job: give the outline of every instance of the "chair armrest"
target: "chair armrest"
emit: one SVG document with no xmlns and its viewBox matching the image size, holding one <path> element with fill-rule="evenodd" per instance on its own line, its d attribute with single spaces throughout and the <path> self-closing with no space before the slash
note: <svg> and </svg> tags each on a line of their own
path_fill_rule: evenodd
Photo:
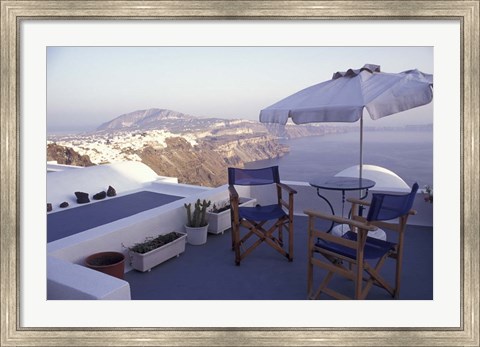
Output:
<svg viewBox="0 0 480 347">
<path fill-rule="evenodd" d="M 357 204 L 365 206 L 370 206 L 371 204 L 371 202 L 370 201 L 362 200 L 354 198 L 347 198 L 347 201 L 354 204 Z"/>
<path fill-rule="evenodd" d="M 297 192 L 297 191 L 293 189 L 289 186 L 285 184 L 281 183 L 277 183 L 277 186 L 285 190 L 290 194 L 296 194 Z"/>
<path fill-rule="evenodd" d="M 354 220 L 342 217 L 329 214 L 325 214 L 321 212 L 309 210 L 305 210 L 304 213 L 308 215 L 310 217 L 314 217 L 326 220 L 328 220 L 341 224 L 347 224 L 353 227 L 361 229 L 370 231 L 374 231 L 377 230 L 377 227 L 373 225 Z"/>
</svg>

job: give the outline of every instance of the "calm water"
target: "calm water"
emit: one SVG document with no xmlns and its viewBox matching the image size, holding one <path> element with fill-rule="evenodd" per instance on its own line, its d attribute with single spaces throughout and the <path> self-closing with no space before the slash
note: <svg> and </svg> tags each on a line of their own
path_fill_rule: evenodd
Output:
<svg viewBox="0 0 480 347">
<path fill-rule="evenodd" d="M 247 163 L 246 168 L 254 168 L 275 165 L 279 165 L 281 178 L 285 180 L 307 181 L 316 176 L 331 176 L 348 167 L 359 164 L 359 134 L 355 132 L 350 133 L 285 140 L 281 142 L 290 147 L 290 153 L 281 158 Z M 396 173 L 410 186 L 415 182 L 419 183 L 420 187 L 433 182 L 433 134 L 429 131 L 366 131 L 364 135 L 363 158 L 364 164 L 378 165 L 386 168 Z"/>
</svg>

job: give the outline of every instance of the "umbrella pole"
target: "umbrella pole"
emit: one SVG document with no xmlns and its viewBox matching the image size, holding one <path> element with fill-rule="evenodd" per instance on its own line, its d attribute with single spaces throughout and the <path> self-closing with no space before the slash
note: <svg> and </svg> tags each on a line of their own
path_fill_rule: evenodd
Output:
<svg viewBox="0 0 480 347">
<path fill-rule="evenodd" d="M 362 114 L 360 118 L 360 156 L 359 175 L 359 185 L 361 186 L 362 175 L 363 171 L 363 111 Z M 362 216 L 363 212 L 363 206 L 359 206 L 359 215 Z M 359 199 L 365 198 L 364 197 L 361 190 L 359 190 Z"/>
<path fill-rule="evenodd" d="M 363 163 L 363 113 L 360 118 L 360 159 L 359 172 L 359 176 L 360 180 L 362 179 Z"/>
</svg>

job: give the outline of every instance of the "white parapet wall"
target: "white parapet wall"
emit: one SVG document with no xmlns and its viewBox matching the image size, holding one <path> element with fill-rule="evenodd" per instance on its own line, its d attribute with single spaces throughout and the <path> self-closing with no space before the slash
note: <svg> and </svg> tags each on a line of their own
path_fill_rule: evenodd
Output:
<svg viewBox="0 0 480 347">
<path fill-rule="evenodd" d="M 79 166 L 67 165 L 63 164 L 59 164 L 55 161 L 47 161 L 47 172 L 52 173 L 52 172 L 56 172 L 68 170 L 82 169 L 84 167 Z"/>
<path fill-rule="evenodd" d="M 125 195 L 138 191 L 145 190 L 186 197 L 159 207 L 152 209 L 106 224 L 48 243 L 47 247 L 48 257 L 48 299 L 111 299 L 130 299 L 130 288 L 125 286 L 126 282 L 90 269 L 84 266 L 85 258 L 94 253 L 105 251 L 111 251 L 122 252 L 126 257 L 125 272 L 132 270 L 129 259 L 127 247 L 143 241 L 148 237 L 153 237 L 173 231 L 183 231 L 187 218 L 184 203 L 193 203 L 198 199 L 205 199 L 213 202 L 228 199 L 228 192 L 226 186 L 213 189 L 209 188 L 172 183 L 165 180 L 155 180 L 151 182 L 143 183 L 140 188 L 129 192 L 124 192 L 120 195 Z M 104 293 L 97 288 L 99 283 L 104 284 L 107 289 Z M 82 279 L 81 283 L 72 277 L 77 277 Z"/>
<path fill-rule="evenodd" d="M 193 203 L 198 199 L 204 199 L 213 201 L 220 201 L 227 198 L 226 186 L 213 189 L 204 188 L 190 191 L 189 195 L 184 198 L 159 207 L 144 211 L 129 217 L 118 220 L 48 243 L 47 249 L 49 254 L 63 260 L 82 265 L 86 257 L 91 254 L 103 251 L 113 251 L 122 252 L 127 256 L 127 250 L 123 246 L 127 247 L 143 241 L 148 237 L 153 237 L 173 231 L 179 231 L 184 232 L 184 226 L 187 219 L 184 203 Z M 155 192 L 167 193 L 160 188 L 166 187 L 167 192 L 172 193 L 170 184 L 157 184 Z M 183 194 L 187 193 L 187 187 L 183 186 Z M 127 271 L 131 269 L 127 265 Z"/>
<path fill-rule="evenodd" d="M 47 300 L 66 300 L 130 300 L 131 296 L 130 287 L 128 282 L 76 264 L 50 256 L 48 256 L 47 267 Z"/>
<path fill-rule="evenodd" d="M 156 181 L 168 181 L 166 178 L 158 176 L 154 171 L 144 164 L 139 162 L 120 162 L 118 163 L 86 167 L 80 170 L 65 170 L 47 173 L 47 202 L 52 204 L 53 211 L 60 210 L 59 205 L 63 202 L 69 202 L 70 208 L 76 206 L 76 197 L 74 193 L 78 191 L 88 193 L 91 200 L 93 195 L 102 191 L 106 192 L 109 186 L 112 186 L 116 191 L 119 194 L 137 190 L 141 187 Z"/>
</svg>

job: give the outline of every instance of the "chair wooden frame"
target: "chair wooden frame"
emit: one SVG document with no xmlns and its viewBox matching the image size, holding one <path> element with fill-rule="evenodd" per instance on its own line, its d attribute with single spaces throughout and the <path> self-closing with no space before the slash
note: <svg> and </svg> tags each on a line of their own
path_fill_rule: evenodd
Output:
<svg viewBox="0 0 480 347">
<path fill-rule="evenodd" d="M 293 218 L 294 214 L 294 196 L 297 192 L 286 184 L 279 183 L 275 183 L 277 192 L 277 203 L 288 210 L 287 214 L 276 221 L 270 228 L 266 229 L 263 227 L 269 220 L 258 222 L 239 218 L 239 196 L 233 184 L 228 186 L 229 191 L 232 221 L 232 248 L 235 252 L 235 264 L 239 266 L 241 261 L 263 242 L 267 244 L 284 256 L 290 261 L 293 261 L 293 256 L 294 234 L 293 236 L 294 224 Z M 258 240 L 242 251 L 245 242 L 252 236 L 257 236 Z M 288 251 L 284 248 L 283 231 L 286 227 L 288 234 Z M 241 238 L 240 231 L 241 226 L 248 229 L 248 233 Z M 283 197 L 283 191 L 288 192 L 288 202 Z M 278 231 L 278 237 L 273 236 L 275 231 Z"/>
<path fill-rule="evenodd" d="M 400 289 L 405 227 L 409 216 L 416 214 L 416 210 L 411 210 L 406 214 L 398 218 L 398 223 L 379 221 L 368 221 L 358 213 L 360 206 L 370 206 L 370 202 L 350 198 L 346 200 L 352 204 L 352 210 L 350 219 L 309 210 L 303 212 L 308 215 L 308 244 L 307 295 L 308 299 L 318 299 L 322 292 L 336 299 L 365 299 L 373 285 L 384 288 L 393 298 L 398 299 Z M 364 252 L 368 232 L 378 228 L 392 230 L 398 233 L 398 240 L 394 248 L 380 257 L 374 266 L 368 263 L 364 258 Z M 315 218 L 348 225 L 352 231 L 357 232 L 357 240 L 350 240 L 315 229 Z M 354 294 L 352 298 L 327 287 L 334 274 L 340 275 L 354 282 Z M 395 285 L 393 286 L 380 276 L 379 271 L 384 264 L 388 257 L 396 261 Z M 356 253 L 355 259 L 340 254 L 317 246 L 317 239 L 353 249 Z M 328 271 L 317 290 L 313 290 L 314 265 Z M 323 259 L 316 257 L 317 253 L 321 255 Z"/>
</svg>

